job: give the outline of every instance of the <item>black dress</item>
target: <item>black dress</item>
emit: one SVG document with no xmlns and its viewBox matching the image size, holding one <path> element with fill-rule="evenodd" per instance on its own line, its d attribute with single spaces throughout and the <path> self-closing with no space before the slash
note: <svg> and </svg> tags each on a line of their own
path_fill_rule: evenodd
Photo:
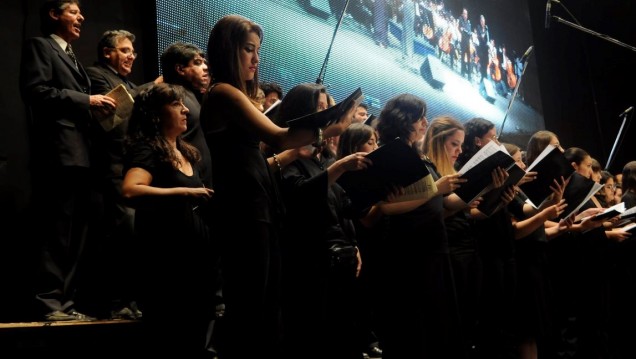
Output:
<svg viewBox="0 0 636 359">
<path fill-rule="evenodd" d="M 260 140 L 256 135 L 231 119 L 223 123 L 206 123 L 205 102 L 201 114 L 202 124 L 212 159 L 215 196 L 212 224 L 215 232 L 215 239 L 221 247 L 221 269 L 223 280 L 223 296 L 225 303 L 225 313 L 218 327 L 218 352 L 220 357 L 233 358 L 245 358 L 258 356 L 267 353 L 273 357 L 279 356 L 281 334 L 280 311 L 280 259 L 279 236 L 282 212 L 278 191 L 265 157 L 259 148 Z"/>
<path fill-rule="evenodd" d="M 343 190 L 338 184 L 328 185 L 328 172 L 329 160 L 324 155 L 320 158 L 297 159 L 283 170 L 283 184 L 281 188 L 284 195 L 287 212 L 282 240 L 283 256 L 283 317 L 284 321 L 286 358 L 310 358 L 359 359 L 363 355 L 356 342 L 354 326 L 356 305 L 354 296 L 356 281 L 355 273 L 357 262 L 355 255 L 355 229 L 348 213 L 348 200 Z M 343 256 L 337 257 L 331 248 L 339 248 Z"/>
<path fill-rule="evenodd" d="M 389 216 L 387 232 L 380 245 L 382 256 L 379 260 L 380 285 L 383 289 L 381 296 L 382 300 L 381 323 L 383 358 L 387 359 L 400 358 L 427 358 L 458 357 L 458 325 L 459 321 L 447 239 L 443 216 L 443 197 L 435 196 L 421 206 L 407 213 Z M 433 164 L 425 160 L 430 172 L 436 179 L 438 175 Z"/>
<path fill-rule="evenodd" d="M 515 254 L 517 269 L 517 290 L 515 294 L 514 320 L 515 326 L 515 333 L 522 339 L 532 338 L 537 340 L 540 356 L 546 339 L 550 338 L 552 331 L 552 286 L 550 281 L 548 263 L 548 243 L 545 231 L 546 226 L 542 225 L 527 236 L 516 240 L 515 245 Z M 528 218 L 523 211 L 523 207 L 526 197 L 522 194 L 518 194 L 508 206 L 511 212 L 519 222 Z"/>
<path fill-rule="evenodd" d="M 188 196 L 149 196 L 138 199 L 135 220 L 135 231 L 141 246 L 141 301 L 144 311 L 144 323 L 148 328 L 149 342 L 156 343 L 150 347 L 161 351 L 172 349 L 198 356 L 205 343 L 205 336 L 212 293 L 210 283 L 212 254 L 210 246 L 208 229 L 200 213 L 204 204 Z M 125 168 L 141 167 L 152 174 L 152 186 L 164 188 L 183 187 L 203 187 L 197 166 L 193 164 L 194 174 L 189 176 L 173 168 L 171 164 L 162 162 L 150 146 L 143 143 L 137 143 L 129 151 Z"/>
</svg>

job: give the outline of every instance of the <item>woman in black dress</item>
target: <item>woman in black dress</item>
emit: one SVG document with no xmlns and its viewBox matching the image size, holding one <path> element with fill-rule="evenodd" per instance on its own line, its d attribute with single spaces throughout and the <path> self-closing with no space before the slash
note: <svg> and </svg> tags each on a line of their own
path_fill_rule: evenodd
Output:
<svg viewBox="0 0 636 359">
<path fill-rule="evenodd" d="M 434 165 L 427 160 L 423 160 L 436 182 L 438 194 L 430 199 L 381 204 L 380 209 L 388 216 L 388 227 L 380 245 L 382 256 L 379 260 L 380 286 L 384 290 L 380 293 L 383 310 L 378 314 L 381 318 L 383 358 L 458 358 L 458 347 L 457 343 L 459 318 L 457 308 L 446 233 L 443 216 L 443 195 L 456 189 L 457 175 L 439 176 Z M 426 103 L 419 97 L 409 94 L 401 94 L 389 100 L 381 112 L 377 129 L 382 143 L 387 143 L 399 137 L 416 151 L 416 143 L 422 139 L 426 129 Z"/>
<path fill-rule="evenodd" d="M 283 209 L 270 165 L 276 166 L 275 161 L 268 162 L 260 149 L 261 140 L 275 152 L 308 145 L 323 137 L 338 136 L 350 123 L 354 108 L 341 117 L 339 122 L 322 130 L 315 128 L 280 128 L 255 107 L 258 87 L 259 53 L 263 36 L 261 27 L 249 19 L 236 15 L 227 15 L 216 23 L 210 34 L 207 48 L 209 67 L 213 81 L 201 108 L 201 123 L 212 158 L 215 195 L 214 225 L 221 249 L 221 265 L 225 313 L 217 331 L 219 356 L 223 359 L 260 357 L 265 353 L 270 357 L 279 357 L 282 329 L 280 325 L 280 259 L 279 236 Z"/>
<path fill-rule="evenodd" d="M 140 243 L 141 271 L 140 289 L 147 339 L 148 351 L 154 354 L 165 352 L 178 352 L 188 357 L 196 358 L 202 356 L 213 293 L 211 276 L 213 260 L 208 229 L 201 215 L 202 207 L 214 192 L 204 186 L 198 163 L 201 158 L 199 151 L 180 137 L 186 131 L 188 108 L 183 104 L 184 90 L 180 85 L 157 84 L 141 92 L 136 98 L 133 116 L 130 120 L 126 156 L 126 170 L 122 188 L 123 195 L 136 208 L 135 233 Z"/>
</svg>

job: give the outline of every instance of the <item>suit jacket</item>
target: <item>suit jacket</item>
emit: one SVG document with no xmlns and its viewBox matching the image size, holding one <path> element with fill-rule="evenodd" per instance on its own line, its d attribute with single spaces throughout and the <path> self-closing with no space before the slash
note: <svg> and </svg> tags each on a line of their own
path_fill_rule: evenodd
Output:
<svg viewBox="0 0 636 359">
<path fill-rule="evenodd" d="M 120 178 L 123 176 L 123 161 L 124 139 L 127 133 L 128 121 L 123 122 L 107 133 L 97 121 L 92 121 L 91 126 L 92 162 L 99 176 L 115 177 Z M 122 78 L 105 65 L 97 63 L 93 66 L 86 68 L 86 71 L 91 82 L 91 93 L 96 94 L 105 94 L 121 84 L 125 84 L 130 94 L 134 97 L 137 92 L 137 86 L 133 83 Z"/>
<path fill-rule="evenodd" d="M 52 37 L 36 37 L 24 41 L 20 72 L 20 87 L 23 100 L 29 108 L 31 117 L 31 122 L 33 155 L 42 156 L 38 165 L 71 166 L 90 167 L 88 128 L 91 117 L 90 106 L 90 81 L 80 62 L 77 69 L 73 62 Z"/>
</svg>

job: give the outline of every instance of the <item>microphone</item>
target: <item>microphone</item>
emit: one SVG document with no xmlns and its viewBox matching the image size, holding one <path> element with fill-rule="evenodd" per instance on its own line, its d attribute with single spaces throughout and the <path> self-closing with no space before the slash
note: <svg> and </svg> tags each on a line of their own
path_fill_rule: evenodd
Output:
<svg viewBox="0 0 636 359">
<path fill-rule="evenodd" d="M 546 5 L 545 27 L 547 29 L 549 29 L 550 25 L 551 15 L 551 1 L 553 0 L 547 0 Z"/>
<path fill-rule="evenodd" d="M 631 106 L 628 108 L 619 115 L 619 117 L 625 116 L 627 114 L 632 111 L 634 106 Z"/>
<path fill-rule="evenodd" d="M 532 52 L 533 50 L 533 46 L 531 45 L 526 51 L 523 55 L 521 59 L 521 62 L 524 62 L 529 56 Z"/>
</svg>

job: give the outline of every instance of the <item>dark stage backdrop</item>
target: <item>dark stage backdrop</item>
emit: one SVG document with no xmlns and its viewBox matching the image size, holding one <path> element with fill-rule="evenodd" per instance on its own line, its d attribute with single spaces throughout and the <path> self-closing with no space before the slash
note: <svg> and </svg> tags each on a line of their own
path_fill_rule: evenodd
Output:
<svg viewBox="0 0 636 359">
<path fill-rule="evenodd" d="M 337 101 L 341 100 L 357 87 L 361 87 L 365 96 L 364 102 L 370 106 L 370 112 L 377 115 L 388 99 L 398 94 L 407 92 L 419 95 L 428 102 L 428 120 L 440 115 L 451 115 L 464 122 L 474 117 L 483 117 L 495 123 L 499 130 L 505 117 L 504 132 L 511 141 L 524 145 L 531 133 L 544 128 L 543 112 L 534 55 L 530 55 L 527 69 L 521 80 L 518 96 L 511 102 L 514 86 L 522 72 L 522 56 L 532 44 L 532 33 L 526 0 L 490 1 L 472 1 L 467 5 L 468 17 L 474 29 L 479 23 L 479 15 L 484 14 L 493 43 L 490 56 L 480 58 L 475 50 L 477 42 L 472 42 L 469 63 L 470 81 L 461 71 L 460 33 L 457 25 L 465 1 L 418 1 L 417 7 L 410 1 L 385 1 L 353 0 L 348 3 L 347 11 L 336 34 L 322 80 Z M 259 71 L 261 80 L 277 82 L 285 91 L 302 82 L 316 82 L 322 68 L 345 1 L 341 0 L 188 1 L 158 0 L 157 5 L 158 62 L 159 53 L 174 41 L 191 42 L 206 50 L 209 32 L 217 20 L 228 14 L 240 14 L 263 26 L 264 34 Z M 492 65 L 485 84 L 480 79 L 479 62 Z M 412 56 L 402 50 L 404 37 L 412 49 Z M 377 36 L 383 22 L 387 35 L 385 41 Z M 411 9 L 412 25 L 404 25 L 409 17 L 404 9 Z M 463 35 L 475 40 L 478 36 Z M 385 4 L 380 11 L 377 4 Z"/>
</svg>

